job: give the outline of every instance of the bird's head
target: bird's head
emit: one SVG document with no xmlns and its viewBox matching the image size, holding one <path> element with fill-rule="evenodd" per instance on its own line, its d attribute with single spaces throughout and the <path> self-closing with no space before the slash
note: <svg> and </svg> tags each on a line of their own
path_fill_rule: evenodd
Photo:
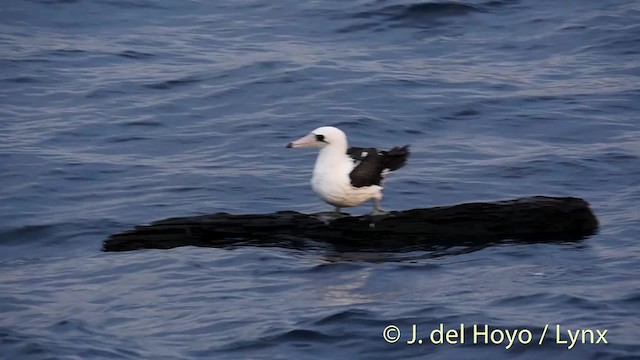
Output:
<svg viewBox="0 0 640 360">
<path fill-rule="evenodd" d="M 289 148 L 319 148 L 321 149 L 327 146 L 334 145 L 339 145 L 346 148 L 346 144 L 347 142 L 345 133 L 337 128 L 329 126 L 323 126 L 314 130 L 309 134 L 299 139 L 289 143 L 286 147 Z"/>
</svg>

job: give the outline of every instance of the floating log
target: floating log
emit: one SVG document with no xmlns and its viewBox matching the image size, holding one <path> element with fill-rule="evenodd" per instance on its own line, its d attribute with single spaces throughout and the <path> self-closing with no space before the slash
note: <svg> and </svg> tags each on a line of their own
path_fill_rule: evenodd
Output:
<svg viewBox="0 0 640 360">
<path fill-rule="evenodd" d="M 110 236 L 103 244 L 103 251 L 126 251 L 140 249 L 166 249 L 183 246 L 225 247 L 238 245 L 299 247 L 315 243 L 327 244 L 352 249 L 365 249 L 438 248 L 465 245 L 481 245 L 503 240 L 534 242 L 565 241 L 575 241 L 593 234 L 597 231 L 598 223 L 587 202 L 579 198 L 537 196 L 525 198 L 494 202 L 479 202 L 393 212 L 377 216 L 366 215 L 358 216 L 331 217 L 328 213 L 306 214 L 290 211 L 283 211 L 270 214 L 232 215 L 227 213 L 166 219 Z"/>
</svg>

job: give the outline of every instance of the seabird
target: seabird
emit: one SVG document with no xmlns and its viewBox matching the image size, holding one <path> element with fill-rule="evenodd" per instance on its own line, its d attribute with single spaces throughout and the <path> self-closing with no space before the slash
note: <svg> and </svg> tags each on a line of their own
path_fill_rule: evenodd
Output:
<svg viewBox="0 0 640 360">
<path fill-rule="evenodd" d="M 319 154 L 316 161 L 311 180 L 311 187 L 319 196 L 322 200 L 335 207 L 335 211 L 339 214 L 341 208 L 357 206 L 371 199 L 373 203 L 373 215 L 385 214 L 380 205 L 383 187 L 382 185 L 384 176 L 389 172 L 401 168 L 405 163 L 409 154 L 408 145 L 401 147 L 395 147 L 388 151 L 380 151 L 374 148 L 348 147 L 346 134 L 338 128 L 329 126 L 323 126 L 314 130 L 309 134 L 288 144 L 286 148 L 320 148 Z"/>
</svg>

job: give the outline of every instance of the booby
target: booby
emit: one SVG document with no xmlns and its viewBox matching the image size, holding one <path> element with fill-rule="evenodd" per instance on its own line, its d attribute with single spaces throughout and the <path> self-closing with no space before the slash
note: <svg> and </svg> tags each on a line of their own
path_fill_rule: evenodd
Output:
<svg viewBox="0 0 640 360">
<path fill-rule="evenodd" d="M 322 200 L 335 207 L 335 211 L 339 214 L 341 208 L 357 206 L 368 200 L 372 200 L 373 206 L 372 216 L 385 213 L 379 204 L 382 198 L 383 182 L 384 176 L 389 172 L 401 168 L 405 163 L 409 154 L 408 145 L 401 147 L 395 147 L 388 151 L 380 151 L 374 148 L 348 147 L 347 137 L 345 133 L 336 127 L 324 126 L 314 130 L 309 134 L 288 144 L 286 148 L 320 148 L 315 164 L 311 181 L 311 187 Z"/>
</svg>

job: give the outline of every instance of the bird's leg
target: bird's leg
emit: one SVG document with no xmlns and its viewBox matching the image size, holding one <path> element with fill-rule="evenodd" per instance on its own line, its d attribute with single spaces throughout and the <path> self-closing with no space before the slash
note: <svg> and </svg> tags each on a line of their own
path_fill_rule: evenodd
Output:
<svg viewBox="0 0 640 360">
<path fill-rule="evenodd" d="M 382 209 L 380 205 L 380 199 L 373 199 L 373 210 L 371 213 L 371 215 L 383 215 L 388 213 Z"/>
<path fill-rule="evenodd" d="M 342 207 L 336 206 L 334 215 L 336 219 L 344 217 L 348 217 L 350 215 L 341 212 Z"/>
</svg>

